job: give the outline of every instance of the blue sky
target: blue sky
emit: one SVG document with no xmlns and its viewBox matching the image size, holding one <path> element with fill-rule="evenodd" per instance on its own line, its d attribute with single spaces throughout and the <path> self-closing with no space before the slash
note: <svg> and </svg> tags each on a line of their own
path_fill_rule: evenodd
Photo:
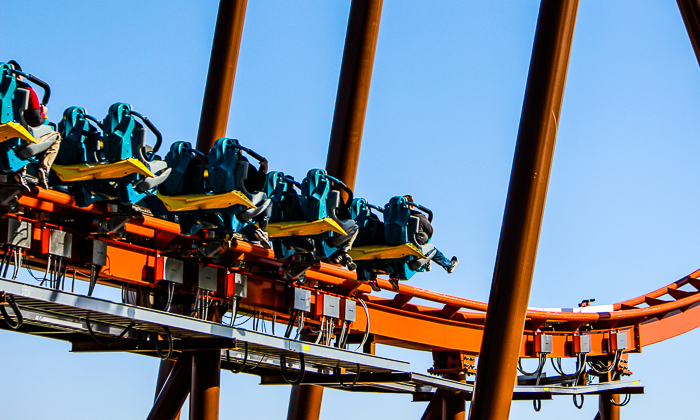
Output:
<svg viewBox="0 0 700 420">
<path fill-rule="evenodd" d="M 700 267 L 697 171 L 700 95 L 700 71 L 675 1 L 587 1 L 580 4 L 530 302 L 533 307 L 570 307 L 589 297 L 601 304 L 618 302 L 660 288 Z M 539 5 L 537 1 L 459 1 L 429 2 L 388 0 L 384 3 L 355 194 L 382 206 L 391 196 L 408 193 L 435 212 L 435 245 L 462 262 L 454 275 L 434 271 L 413 277 L 412 285 L 482 301 L 488 298 Z M 80 1 L 4 3 L 0 31 L 0 61 L 18 60 L 24 68 L 52 85 L 49 118 L 58 122 L 64 109 L 77 104 L 101 120 L 113 102 L 127 102 L 151 119 L 164 135 L 165 147 L 177 139 L 195 142 L 218 2 L 205 1 L 95 2 Z M 248 7 L 227 134 L 268 158 L 271 168 L 302 178 L 309 168 L 324 167 L 350 3 L 346 1 L 250 1 Z M 56 418 L 144 418 L 151 406 L 158 363 L 157 359 L 117 354 L 70 354 L 66 343 L 1 332 L 0 399 L 8 419 Z M 626 417 L 686 417 L 700 408 L 692 390 L 699 363 L 687 351 L 700 345 L 700 333 L 694 331 L 631 356 L 630 368 L 646 386 L 647 395 L 634 397 L 621 414 Z M 246 415 L 256 418 L 285 418 L 289 387 L 259 387 L 257 377 L 222 373 L 221 418 Z M 371 411 L 369 418 L 419 418 L 426 406 L 407 397 L 325 391 L 322 418 L 349 419 Z M 593 418 L 598 402 L 590 398 L 581 411 L 567 398 L 557 398 L 535 413 L 528 402 L 513 403 L 511 419 Z M 426 372 L 431 355 L 381 347 L 380 355 L 410 360 L 415 371 Z"/>
</svg>

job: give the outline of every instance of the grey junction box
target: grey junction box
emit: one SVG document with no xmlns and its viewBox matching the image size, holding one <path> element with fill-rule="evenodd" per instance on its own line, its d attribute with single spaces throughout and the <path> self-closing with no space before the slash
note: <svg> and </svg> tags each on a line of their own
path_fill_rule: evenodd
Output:
<svg viewBox="0 0 700 420">
<path fill-rule="evenodd" d="M 198 288 L 204 290 L 214 292 L 217 290 L 218 282 L 218 270 L 212 267 L 200 265 L 198 271 Z"/>
<path fill-rule="evenodd" d="M 6 244 L 21 248 L 27 249 L 31 247 L 32 226 L 29 222 L 17 220 L 17 219 L 4 218 L 0 220 L 0 243 Z"/>
<path fill-rule="evenodd" d="M 311 291 L 306 289 L 297 288 L 292 288 L 292 292 L 290 295 L 290 305 L 292 309 L 305 312 L 311 312 Z"/>
</svg>

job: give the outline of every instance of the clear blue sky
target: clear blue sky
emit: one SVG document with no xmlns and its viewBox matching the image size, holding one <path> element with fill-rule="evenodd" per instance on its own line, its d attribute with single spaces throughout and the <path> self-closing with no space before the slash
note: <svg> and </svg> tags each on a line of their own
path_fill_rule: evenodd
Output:
<svg viewBox="0 0 700 420">
<path fill-rule="evenodd" d="M 570 307 L 589 297 L 601 304 L 613 303 L 657 289 L 699 268 L 698 242 L 700 236 L 697 158 L 700 151 L 700 71 L 675 1 L 581 1 L 530 302 L 533 307 Z M 452 276 L 438 270 L 412 278 L 413 285 L 482 301 L 488 298 L 539 5 L 539 1 L 457 1 L 431 2 L 386 0 L 383 10 L 355 194 L 382 206 L 391 196 L 408 193 L 435 212 L 435 243 L 447 256 L 458 255 L 462 264 Z M 0 30 L 0 61 L 14 59 L 53 87 L 48 116 L 58 122 L 65 108 L 78 104 L 100 119 L 114 101 L 127 102 L 151 119 L 163 133 L 166 146 L 179 139 L 195 142 L 218 2 L 205 0 L 195 2 L 135 1 L 107 2 L 69 1 L 3 2 Z M 248 7 L 227 134 L 267 157 L 272 168 L 302 178 L 310 167 L 324 168 L 350 1 L 250 1 Z M 67 343 L 0 332 L 0 401 L 5 419 L 105 419 L 145 418 L 152 403 L 158 360 L 134 355 L 104 354 L 70 354 Z M 691 355 L 700 344 L 700 332 L 696 331 L 644 349 L 643 354 L 631 355 L 630 368 L 646 386 L 647 395 L 635 397 L 622 411 L 624 418 L 689 417 L 700 409 L 694 390 L 700 362 Z M 221 417 L 286 418 L 289 387 L 260 387 L 256 377 L 222 372 Z M 410 402 L 410 397 L 326 391 L 322 411 L 323 419 L 386 418 L 420 418 L 426 404 Z M 513 403 L 511 419 L 592 419 L 597 409 L 597 399 L 587 399 L 583 410 L 575 409 L 569 397 L 542 403 L 542 412 L 535 414 L 529 402 Z M 426 372 L 431 355 L 381 347 L 380 355 L 411 360 L 415 371 Z"/>
</svg>

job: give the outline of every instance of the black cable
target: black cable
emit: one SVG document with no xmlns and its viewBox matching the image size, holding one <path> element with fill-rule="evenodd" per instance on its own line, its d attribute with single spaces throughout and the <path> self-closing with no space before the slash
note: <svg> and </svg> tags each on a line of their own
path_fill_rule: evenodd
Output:
<svg viewBox="0 0 700 420">
<path fill-rule="evenodd" d="M 103 341 L 99 340 L 92 329 L 89 318 L 90 314 L 88 313 L 85 320 L 88 331 L 91 337 L 99 344 L 107 346 L 112 344 L 116 342 L 126 335 L 127 332 L 134 326 L 134 322 L 130 323 L 128 327 L 123 330 L 117 337 L 109 341 Z"/>
<path fill-rule="evenodd" d="M 612 397 L 611 395 L 610 398 L 610 403 L 615 406 L 620 407 L 626 406 L 630 401 L 631 399 L 631 394 L 626 394 L 625 398 L 622 403 L 616 403 Z"/>
<path fill-rule="evenodd" d="M 615 368 L 616 368 L 619 363 L 622 351 L 621 350 L 617 350 L 613 359 L 609 365 L 602 365 L 602 363 L 598 361 L 594 362 L 589 362 L 589 366 L 596 374 L 600 375 L 604 375 L 610 372 Z M 600 366 L 596 366 L 597 363 Z"/>
<path fill-rule="evenodd" d="M 245 367 L 247 363 L 248 359 L 249 352 L 248 347 L 248 342 L 244 342 L 244 355 L 242 363 L 241 363 L 239 368 L 234 369 L 233 367 L 229 369 L 232 373 L 236 374 L 242 372 Z M 230 363 L 230 350 L 227 350 L 227 362 Z"/>
<path fill-rule="evenodd" d="M 577 396 L 575 393 L 573 396 L 573 402 L 576 408 L 581 410 L 584 404 L 584 395 L 582 394 L 580 395 L 581 399 L 581 401 L 580 406 L 577 402 Z"/>
<path fill-rule="evenodd" d="M 2 317 L 9 327 L 15 330 L 19 329 L 23 324 L 23 317 L 12 295 L 6 295 L 6 300 L 13 311 L 17 320 L 13 322 L 9 315 L 5 309 L 5 305 L 0 305 L 0 313 L 2 313 Z"/>
<path fill-rule="evenodd" d="M 299 385 L 303 380 L 305 372 L 305 361 L 303 353 L 299 353 L 300 368 L 300 372 L 297 378 L 292 380 L 289 379 L 286 364 L 286 356 L 280 356 L 280 368 L 283 379 L 289 384 L 294 385 Z"/>
<path fill-rule="evenodd" d="M 156 335 L 154 342 L 157 355 L 163 360 L 167 360 L 172 356 L 173 350 L 173 341 L 171 333 L 167 326 L 163 325 L 163 329 L 166 334 L 166 338 L 168 343 L 168 351 L 164 354 L 158 345 L 158 338 Z"/>
<path fill-rule="evenodd" d="M 358 363 L 356 367 L 357 367 L 356 373 L 354 378 L 352 384 L 348 385 L 343 383 L 341 379 L 340 368 L 339 366 L 334 367 L 334 373 L 336 376 L 339 384 L 342 388 L 347 389 L 352 389 L 356 384 L 359 379 L 360 375 L 360 364 Z"/>
<path fill-rule="evenodd" d="M 539 360 L 539 364 L 537 370 L 531 373 L 525 372 L 522 366 L 521 362 L 522 358 L 519 358 L 517 368 L 520 373 L 526 376 L 533 376 L 541 372 L 544 366 L 544 360 L 547 360 L 541 357 L 541 355 L 540 354 Z"/>
<path fill-rule="evenodd" d="M 533 400 L 533 407 L 536 412 L 539 412 L 541 409 L 541 400 L 537 399 L 535 400 Z"/>
<path fill-rule="evenodd" d="M 90 269 L 90 275 L 89 286 L 87 296 L 90 297 L 92 296 L 96 283 L 96 279 L 95 266 L 91 264 Z"/>
<path fill-rule="evenodd" d="M 284 336 L 285 338 L 289 338 L 291 335 L 292 330 L 298 316 L 298 311 L 295 310 L 290 318 L 289 322 L 286 329 Z"/>
</svg>

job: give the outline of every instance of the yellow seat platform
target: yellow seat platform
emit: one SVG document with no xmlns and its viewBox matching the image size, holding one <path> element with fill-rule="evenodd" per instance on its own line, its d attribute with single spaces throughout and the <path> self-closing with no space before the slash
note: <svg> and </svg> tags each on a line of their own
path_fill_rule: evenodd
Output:
<svg viewBox="0 0 700 420">
<path fill-rule="evenodd" d="M 169 211 L 174 212 L 223 209 L 236 205 L 243 205 L 250 208 L 257 207 L 241 192 L 236 190 L 227 193 L 219 194 L 193 194 L 177 196 L 166 196 L 158 192 L 157 196 Z"/>
<path fill-rule="evenodd" d="M 325 218 L 310 222 L 306 221 L 274 222 L 269 223 L 266 230 L 270 238 L 279 238 L 293 236 L 313 236 L 332 231 L 341 235 L 347 234 L 343 228 L 334 220 L 330 218 Z"/>
<path fill-rule="evenodd" d="M 396 246 L 378 245 L 358 247 L 354 247 L 349 250 L 348 253 L 352 259 L 357 261 L 377 259 L 396 259 L 408 256 L 415 256 L 420 259 L 427 258 L 415 245 L 408 243 Z"/>
<path fill-rule="evenodd" d="M 0 142 L 3 142 L 13 138 L 19 138 L 26 141 L 30 143 L 37 143 L 36 139 L 20 124 L 16 122 L 13 121 L 0 125 Z"/>
<path fill-rule="evenodd" d="M 141 161 L 131 158 L 119 162 L 111 163 L 107 162 L 78 164 L 74 165 L 53 165 L 52 168 L 63 182 L 78 182 L 94 180 L 105 180 L 121 178 L 128 175 L 137 173 L 149 177 L 156 177 Z"/>
</svg>

